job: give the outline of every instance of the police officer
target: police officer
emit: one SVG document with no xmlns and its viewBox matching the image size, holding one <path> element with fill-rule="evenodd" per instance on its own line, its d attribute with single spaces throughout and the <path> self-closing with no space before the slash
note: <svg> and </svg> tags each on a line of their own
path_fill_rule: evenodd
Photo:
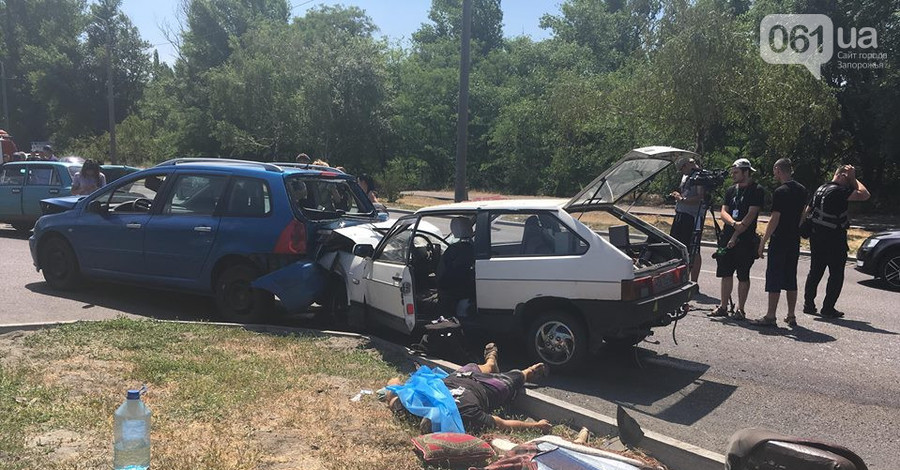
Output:
<svg viewBox="0 0 900 470">
<path fill-rule="evenodd" d="M 864 201 L 870 199 L 870 194 L 866 187 L 856 177 L 856 169 L 850 165 L 843 165 L 837 169 L 832 180 L 818 188 L 806 210 L 812 223 L 812 229 L 810 237 L 811 259 L 811 267 L 806 280 L 803 313 L 816 314 L 815 299 L 819 283 L 827 266 L 829 273 L 825 296 L 820 314 L 827 318 L 839 318 L 845 314 L 834 308 L 841 291 L 844 278 L 844 270 L 848 252 L 847 237 L 847 230 L 849 223 L 847 215 L 848 201 Z"/>
</svg>

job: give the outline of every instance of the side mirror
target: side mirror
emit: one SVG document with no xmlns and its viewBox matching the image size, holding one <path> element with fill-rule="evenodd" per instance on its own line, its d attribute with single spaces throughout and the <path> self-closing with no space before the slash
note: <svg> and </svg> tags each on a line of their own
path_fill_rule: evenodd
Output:
<svg viewBox="0 0 900 470">
<path fill-rule="evenodd" d="M 89 212 L 104 215 L 108 213 L 108 208 L 99 200 L 95 199 L 88 204 L 87 211 Z"/>
<path fill-rule="evenodd" d="M 368 244 L 358 244 L 354 246 L 353 253 L 354 255 L 365 258 L 370 258 L 374 255 L 375 249 L 372 245 Z"/>
</svg>

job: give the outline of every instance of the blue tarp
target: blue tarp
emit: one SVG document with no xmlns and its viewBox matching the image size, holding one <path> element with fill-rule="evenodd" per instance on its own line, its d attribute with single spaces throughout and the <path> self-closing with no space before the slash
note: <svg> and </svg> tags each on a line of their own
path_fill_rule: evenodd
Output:
<svg viewBox="0 0 900 470">
<path fill-rule="evenodd" d="M 397 394 L 406 409 L 414 415 L 430 419 L 432 423 L 432 432 L 444 432 L 465 433 L 460 414 L 455 401 L 442 379 L 449 375 L 439 368 L 430 369 L 426 366 L 422 366 L 402 385 L 391 385 L 385 388 Z"/>
</svg>

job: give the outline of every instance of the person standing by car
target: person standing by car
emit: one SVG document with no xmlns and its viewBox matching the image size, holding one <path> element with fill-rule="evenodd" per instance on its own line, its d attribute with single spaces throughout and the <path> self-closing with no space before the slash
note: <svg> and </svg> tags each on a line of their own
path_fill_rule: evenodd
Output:
<svg viewBox="0 0 900 470">
<path fill-rule="evenodd" d="M 870 199 L 870 194 L 865 185 L 856 178 L 856 169 L 851 165 L 843 165 L 836 170 L 832 180 L 820 186 L 816 191 L 804 214 L 808 213 L 812 224 L 810 238 L 811 262 L 810 270 L 806 279 L 803 312 L 809 314 L 817 314 L 815 300 L 817 289 L 827 266 L 829 273 L 825 296 L 820 314 L 826 318 L 839 318 L 845 314 L 835 309 L 835 305 L 841 292 L 844 278 L 844 270 L 848 252 L 847 233 L 849 222 L 847 215 L 848 201 L 864 201 Z"/>
<path fill-rule="evenodd" d="M 699 246 L 693 246 L 692 241 L 694 232 L 697 227 L 699 214 L 699 228 L 702 237 L 703 224 L 705 220 L 705 212 L 700 214 L 700 208 L 705 196 L 704 189 L 701 185 L 691 185 L 688 178 L 696 170 L 700 168 L 693 158 L 681 157 L 676 161 L 675 168 L 682 174 L 680 188 L 670 194 L 676 200 L 675 215 L 671 229 L 669 234 L 687 247 L 691 263 L 691 282 L 697 282 L 701 268 L 702 260 L 699 251 Z"/>
<path fill-rule="evenodd" d="M 71 192 L 72 195 L 86 195 L 91 193 L 101 187 L 106 186 L 106 177 L 100 170 L 99 164 L 91 159 L 89 159 L 84 162 L 81 169 L 73 178 Z"/>
<path fill-rule="evenodd" d="M 785 322 L 790 326 L 796 326 L 795 310 L 797 298 L 797 268 L 800 250 L 800 240 L 799 225 L 807 198 L 806 187 L 793 180 L 793 169 L 791 159 L 781 158 L 774 163 L 773 170 L 774 176 L 782 184 L 774 191 L 771 216 L 757 253 L 759 258 L 764 258 L 764 247 L 770 239 L 766 273 L 765 290 L 768 294 L 768 307 L 766 315 L 760 319 L 751 321 L 752 324 L 763 326 L 775 326 L 777 306 L 781 295 L 781 290 L 785 290 L 788 304 L 788 312 Z"/>
<path fill-rule="evenodd" d="M 724 252 L 716 255 L 717 265 L 716 276 L 721 278 L 721 304 L 708 316 L 723 317 L 728 315 L 727 308 L 733 288 L 733 278 L 736 271 L 738 280 L 738 303 L 732 317 L 742 321 L 746 316 L 744 309 L 750 286 L 750 270 L 756 258 L 759 238 L 756 232 L 758 214 L 764 202 L 764 191 L 752 179 L 752 174 L 755 170 L 748 159 L 742 158 L 734 161 L 731 170 L 731 175 L 735 185 L 728 189 L 721 210 L 720 216 L 725 226 L 718 242 L 720 252 L 724 247 Z"/>
</svg>

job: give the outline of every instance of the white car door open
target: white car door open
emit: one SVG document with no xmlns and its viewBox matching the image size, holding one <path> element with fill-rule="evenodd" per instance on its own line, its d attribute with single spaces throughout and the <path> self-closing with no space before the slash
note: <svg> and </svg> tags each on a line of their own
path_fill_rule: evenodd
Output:
<svg viewBox="0 0 900 470">
<path fill-rule="evenodd" d="M 385 238 L 375 253 L 367 280 L 366 301 L 369 306 L 379 311 L 392 326 L 410 333 L 415 328 L 415 305 L 412 278 L 408 264 L 414 219 L 405 222 L 398 222 Z"/>
</svg>

